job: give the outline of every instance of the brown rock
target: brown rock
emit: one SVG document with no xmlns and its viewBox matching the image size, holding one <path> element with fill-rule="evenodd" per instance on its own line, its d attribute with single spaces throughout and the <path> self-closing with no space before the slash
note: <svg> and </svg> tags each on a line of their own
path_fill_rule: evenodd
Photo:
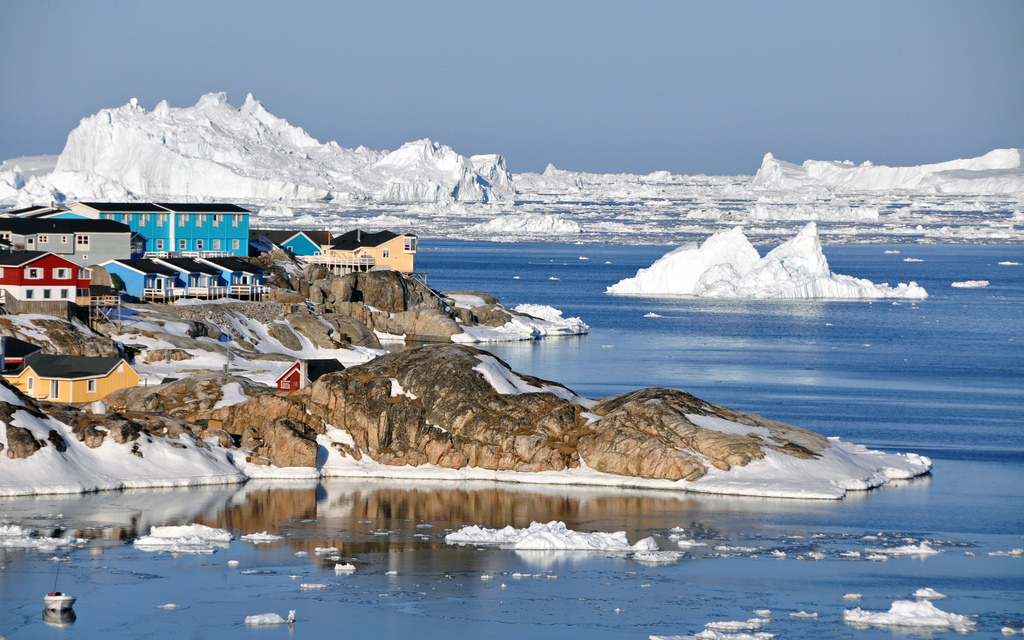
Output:
<svg viewBox="0 0 1024 640">
<path fill-rule="evenodd" d="M 27 429 L 8 424 L 6 427 L 7 446 L 7 456 L 12 459 L 21 459 L 28 458 L 41 448 L 40 442 L 35 439 L 31 432 Z"/>
</svg>

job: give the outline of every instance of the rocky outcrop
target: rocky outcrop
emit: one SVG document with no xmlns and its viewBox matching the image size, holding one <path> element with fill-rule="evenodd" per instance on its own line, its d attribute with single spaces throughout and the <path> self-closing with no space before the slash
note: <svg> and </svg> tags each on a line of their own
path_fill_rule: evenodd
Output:
<svg viewBox="0 0 1024 640">
<path fill-rule="evenodd" d="M 34 318 L 27 321 L 28 327 L 14 320 L 18 316 L 0 316 L 0 335 L 18 338 L 41 346 L 45 352 L 54 354 L 101 357 L 116 357 L 120 354 L 118 345 L 110 339 L 92 332 L 80 322 L 48 317 Z"/>
<path fill-rule="evenodd" d="M 241 392 L 248 396 L 252 396 L 270 392 L 269 387 L 251 381 L 247 378 L 219 373 L 206 373 L 193 375 L 171 382 L 149 387 L 132 387 L 119 390 L 106 397 L 109 408 L 114 411 L 166 415 L 188 420 L 194 419 L 215 408 L 216 404 L 223 399 L 225 385 L 237 384 Z"/>
</svg>

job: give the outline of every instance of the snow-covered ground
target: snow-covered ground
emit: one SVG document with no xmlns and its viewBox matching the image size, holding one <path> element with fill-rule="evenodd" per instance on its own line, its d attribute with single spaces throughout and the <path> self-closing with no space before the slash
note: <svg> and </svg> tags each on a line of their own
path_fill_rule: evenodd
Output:
<svg viewBox="0 0 1024 640">
<path fill-rule="evenodd" d="M 61 155 L 15 158 L 0 164 L 0 209 L 77 200 L 226 200 L 253 209 L 252 227 L 299 229 L 395 229 L 432 237 L 517 241 L 546 239 L 637 244 L 677 244 L 740 225 L 756 244 L 777 242 L 810 221 L 815 221 L 826 244 L 886 242 L 1016 242 L 1024 238 L 1024 178 L 1019 149 L 997 149 L 979 157 L 908 167 L 811 160 L 798 165 L 766 155 L 754 176 L 675 175 L 663 170 L 647 174 L 595 174 L 547 168 L 543 173 L 510 173 L 500 154 L 462 156 L 447 146 L 427 140 L 413 141 L 393 151 L 342 148 L 334 142 L 320 143 L 300 128 L 267 112 L 251 94 L 237 110 L 217 93 L 204 96 L 193 107 L 173 108 L 163 101 L 149 111 L 133 101 L 86 118 L 72 131 Z"/>
</svg>

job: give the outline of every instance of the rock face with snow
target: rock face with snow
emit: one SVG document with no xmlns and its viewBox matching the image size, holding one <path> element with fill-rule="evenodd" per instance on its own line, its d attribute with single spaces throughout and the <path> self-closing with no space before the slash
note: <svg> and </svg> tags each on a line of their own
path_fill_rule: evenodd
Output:
<svg viewBox="0 0 1024 640">
<path fill-rule="evenodd" d="M 1021 153 L 1019 149 L 998 149 L 979 157 L 911 167 L 890 167 L 865 163 L 857 167 L 850 163 L 808 160 L 802 166 L 778 160 L 770 153 L 766 154 L 760 168 L 749 186 L 755 189 L 794 189 L 808 187 L 828 187 L 849 190 L 876 191 L 904 189 L 927 190 L 949 193 L 1016 193 L 1024 191 L 1024 169 L 1021 164 Z"/>
<path fill-rule="evenodd" d="M 70 134 L 49 181 L 61 193 L 81 199 L 121 200 L 139 198 L 170 200 L 198 197 L 242 201 L 320 201 L 340 198 L 392 202 L 486 202 L 508 198 L 515 190 L 502 157 L 495 154 L 465 158 L 446 146 L 427 140 L 411 142 L 392 152 L 344 149 L 334 142 L 322 144 L 302 130 L 271 114 L 250 94 L 239 109 L 230 106 L 224 93 L 204 94 L 194 107 L 172 108 L 164 101 L 148 112 L 134 100 L 120 108 L 106 109 L 84 119 Z M 0 191 L 23 189 L 25 180 L 13 174 L 0 185 Z"/>
<path fill-rule="evenodd" d="M 914 282 L 891 287 L 887 283 L 877 284 L 865 279 L 832 273 L 823 253 L 815 222 L 810 222 L 794 237 L 774 249 L 762 258 L 739 227 L 715 234 L 698 247 L 693 244 L 682 246 L 668 253 L 648 268 L 640 269 L 635 277 L 625 279 L 607 288 L 607 293 L 631 295 L 680 295 L 716 298 L 811 299 L 829 299 L 926 298 L 928 293 Z"/>
</svg>

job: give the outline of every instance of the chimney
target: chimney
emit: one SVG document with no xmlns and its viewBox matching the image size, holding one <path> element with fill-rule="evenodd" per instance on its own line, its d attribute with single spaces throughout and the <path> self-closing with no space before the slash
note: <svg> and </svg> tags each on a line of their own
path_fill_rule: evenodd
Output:
<svg viewBox="0 0 1024 640">
<path fill-rule="evenodd" d="M 356 231 L 356 239 L 357 243 L 360 242 L 361 242 L 361 231 L 362 230 L 358 229 Z"/>
</svg>

